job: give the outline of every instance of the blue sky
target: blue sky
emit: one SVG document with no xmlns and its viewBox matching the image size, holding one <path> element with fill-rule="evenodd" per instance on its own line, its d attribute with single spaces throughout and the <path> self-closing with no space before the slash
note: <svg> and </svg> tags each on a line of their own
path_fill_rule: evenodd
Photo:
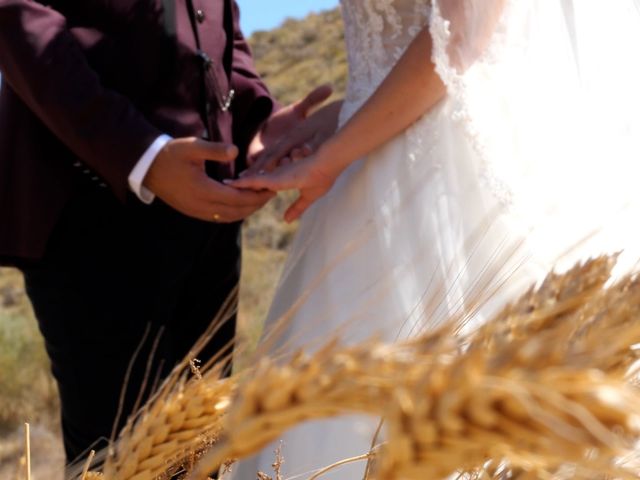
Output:
<svg viewBox="0 0 640 480">
<path fill-rule="evenodd" d="M 283 20 L 288 17 L 301 18 L 313 11 L 319 11 L 332 8 L 338 5 L 339 0 L 237 0 L 241 11 L 241 19 L 243 32 L 249 36 L 254 30 L 268 30 L 280 25 Z"/>
</svg>

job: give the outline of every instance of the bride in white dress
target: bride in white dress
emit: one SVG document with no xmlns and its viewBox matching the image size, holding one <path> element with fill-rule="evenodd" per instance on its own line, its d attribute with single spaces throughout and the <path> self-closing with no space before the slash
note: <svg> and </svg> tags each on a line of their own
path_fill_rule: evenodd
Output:
<svg viewBox="0 0 640 480">
<path fill-rule="evenodd" d="M 350 65 L 349 88 L 340 113 L 338 132 L 312 156 L 261 175 L 249 176 L 232 183 L 238 188 L 298 190 L 302 196 L 287 214 L 288 220 L 303 216 L 267 322 L 263 351 L 285 356 L 299 348 L 313 349 L 336 335 L 348 343 L 377 335 L 391 341 L 432 327 L 450 316 L 467 315 L 471 327 L 557 264 L 600 253 L 626 249 L 629 262 L 640 257 L 639 211 L 636 193 L 640 177 L 640 60 L 635 50 L 640 43 L 640 11 L 633 0 L 342 0 Z M 322 467 L 368 452 L 379 420 L 356 417 L 310 423 L 289 432 L 282 439 L 284 478 L 306 478 Z M 234 465 L 234 479 L 254 480 L 258 471 L 271 472 L 278 442 L 254 458 Z M 322 478 L 361 479 L 364 464 L 344 466 Z"/>
</svg>

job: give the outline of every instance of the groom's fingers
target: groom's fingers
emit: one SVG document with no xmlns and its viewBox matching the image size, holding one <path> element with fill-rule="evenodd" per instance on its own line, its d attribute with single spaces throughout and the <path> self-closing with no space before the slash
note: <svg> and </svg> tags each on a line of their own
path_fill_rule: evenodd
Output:
<svg viewBox="0 0 640 480">
<path fill-rule="evenodd" d="M 295 144 L 290 141 L 283 141 L 271 150 L 264 152 L 245 173 L 240 176 L 244 176 L 254 174 L 262 170 L 269 171 L 273 170 L 278 164 L 281 159 L 288 156 L 291 150 Z"/>
<path fill-rule="evenodd" d="M 196 138 L 182 138 L 169 141 L 156 157 L 144 180 L 144 186 L 171 207 L 185 215 L 207 221 L 225 223 L 242 220 L 256 211 L 272 198 L 273 192 L 240 191 L 226 186 L 208 177 L 204 167 L 204 160 L 211 160 L 224 162 L 233 161 L 238 150 L 232 145 L 204 141 Z"/>
<path fill-rule="evenodd" d="M 247 171 L 246 174 L 251 174 L 263 170 L 269 171 L 275 168 L 284 157 L 290 156 L 293 149 L 308 151 L 313 150 L 309 141 L 314 131 L 303 130 L 297 134 L 287 137 L 278 142 L 273 146 L 263 151 Z M 293 105 L 296 115 L 303 119 L 307 118 L 312 110 L 326 101 L 332 94 L 334 89 L 329 85 L 324 85 L 314 89 L 303 99 Z"/>
<path fill-rule="evenodd" d="M 303 118 L 306 118 L 312 109 L 326 101 L 333 93 L 333 89 L 331 85 L 326 84 L 318 87 L 313 90 L 303 99 L 297 102 L 294 106 L 295 112 Z"/>
<path fill-rule="evenodd" d="M 172 151 L 172 153 L 198 162 L 207 160 L 224 163 L 229 163 L 234 161 L 238 154 L 238 148 L 231 144 L 215 142 L 211 142 L 195 137 L 190 137 L 172 140 L 168 146 Z"/>
<path fill-rule="evenodd" d="M 226 181 L 222 184 L 210 179 L 206 179 L 208 184 L 204 194 L 204 198 L 208 203 L 223 204 L 235 208 L 240 208 L 244 207 L 251 208 L 258 208 L 266 203 L 274 196 L 273 192 L 267 191 L 263 189 L 240 190 L 229 186 Z"/>
<path fill-rule="evenodd" d="M 198 139 L 194 146 L 194 154 L 203 159 L 223 163 L 232 163 L 237 157 L 238 153 L 238 149 L 236 146 L 222 143 L 210 142 Z"/>
<path fill-rule="evenodd" d="M 266 172 L 262 172 L 258 174 L 244 177 L 237 180 L 225 181 L 224 183 L 229 186 L 242 191 L 251 190 L 258 192 L 263 191 L 268 191 L 275 192 L 295 189 L 299 188 L 299 181 L 297 181 L 295 176 L 288 167 L 283 167 L 271 173 Z"/>
<path fill-rule="evenodd" d="M 233 223 L 241 221 L 249 217 L 261 208 L 264 204 L 242 205 L 231 205 L 210 201 L 201 201 L 196 204 L 193 204 L 189 214 L 194 217 L 208 222 L 221 223 Z"/>
<path fill-rule="evenodd" d="M 204 220 L 219 223 L 231 223 L 243 220 L 251 215 L 264 206 L 265 203 L 275 195 L 271 192 L 262 192 L 240 191 L 217 184 L 219 188 L 212 188 L 207 192 L 207 196 L 200 200 L 198 206 L 198 217 Z"/>
<path fill-rule="evenodd" d="M 240 191 L 255 191 L 272 190 L 273 185 L 268 176 L 266 175 L 252 175 L 250 176 L 246 176 L 236 180 L 225 180 L 224 184 Z"/>
<path fill-rule="evenodd" d="M 315 153 L 320 147 L 322 141 L 319 135 L 315 134 L 312 138 L 308 138 L 302 141 L 297 138 L 289 138 L 279 142 L 276 146 L 260 155 L 251 167 L 240 176 L 254 174 L 262 170 L 267 171 L 271 171 L 280 166 L 288 164 L 291 161 L 298 161 Z"/>
<path fill-rule="evenodd" d="M 221 204 L 211 204 L 206 210 L 206 220 L 216 223 L 234 223 L 242 221 L 257 211 L 257 207 L 232 207 Z"/>
<path fill-rule="evenodd" d="M 315 139 L 309 140 L 300 145 L 296 138 L 292 140 L 283 141 L 272 150 L 266 152 L 246 171 L 241 174 L 241 177 L 255 174 L 261 171 L 271 172 L 276 168 L 294 162 L 298 161 L 309 156 L 315 152 L 319 146 Z"/>
</svg>

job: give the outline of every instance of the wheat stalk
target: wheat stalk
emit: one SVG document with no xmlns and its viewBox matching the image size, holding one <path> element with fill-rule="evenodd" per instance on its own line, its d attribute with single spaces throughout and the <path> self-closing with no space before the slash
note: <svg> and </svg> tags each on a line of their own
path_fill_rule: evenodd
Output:
<svg viewBox="0 0 640 480">
<path fill-rule="evenodd" d="M 31 480 L 32 476 L 31 475 L 31 456 L 30 433 L 30 424 L 25 422 L 24 427 L 25 454 L 25 476 L 26 480 Z"/>
<path fill-rule="evenodd" d="M 83 468 L 80 480 L 87 480 L 91 466 L 96 454 L 96 451 L 92 449 L 87 459 Z"/>
</svg>

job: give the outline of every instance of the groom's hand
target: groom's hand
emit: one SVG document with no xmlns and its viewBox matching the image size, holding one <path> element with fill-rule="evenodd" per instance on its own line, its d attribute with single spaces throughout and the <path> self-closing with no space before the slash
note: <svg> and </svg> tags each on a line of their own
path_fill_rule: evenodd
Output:
<svg viewBox="0 0 640 480">
<path fill-rule="evenodd" d="M 269 118 L 249 146 L 248 155 L 248 162 L 250 167 L 265 151 L 272 149 L 277 144 L 278 144 L 294 130 L 304 123 L 311 112 L 327 100 L 333 92 L 332 86 L 324 85 L 314 89 L 304 98 L 292 104 L 280 109 Z M 300 149 L 305 148 L 301 141 L 299 145 L 295 145 Z"/>
<path fill-rule="evenodd" d="M 274 194 L 267 192 L 240 191 L 224 185 L 208 177 L 205 171 L 206 160 L 224 163 L 232 163 L 239 152 L 234 145 L 208 142 L 197 138 L 183 138 L 170 141 L 156 157 L 144 180 L 144 186 L 166 203 L 183 214 L 206 221 L 221 223 L 231 223 L 243 220 L 262 207 Z"/>
<path fill-rule="evenodd" d="M 338 119 L 342 104 L 340 100 L 324 106 L 312 114 L 304 121 L 299 123 L 296 127 L 292 128 L 277 141 L 261 151 L 251 164 L 249 169 L 241 174 L 241 176 L 256 174 L 263 171 L 271 171 L 276 168 L 302 159 L 316 152 L 321 145 L 336 132 L 338 125 Z"/>
</svg>

